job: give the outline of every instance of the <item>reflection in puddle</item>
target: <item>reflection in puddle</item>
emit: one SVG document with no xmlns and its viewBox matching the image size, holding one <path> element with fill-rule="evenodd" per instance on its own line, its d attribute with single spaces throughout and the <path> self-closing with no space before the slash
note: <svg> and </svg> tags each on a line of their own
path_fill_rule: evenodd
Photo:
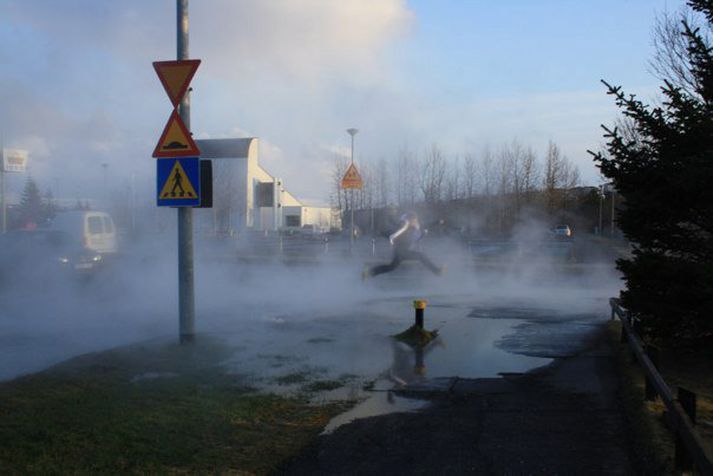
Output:
<svg viewBox="0 0 713 476">
<path fill-rule="evenodd" d="M 327 434 L 332 432 L 339 427 L 355 420 L 365 418 L 382 415 L 390 413 L 416 411 L 424 408 L 430 403 L 426 401 L 397 396 L 392 391 L 382 391 L 380 392 L 372 392 L 372 396 L 357 405 L 348 411 L 339 415 L 332 419 L 324 429 L 323 434 Z"/>
<path fill-rule="evenodd" d="M 315 403 L 339 400 L 362 401 L 356 407 L 331 421 L 326 431 L 331 431 L 352 419 L 422 408 L 428 403 L 396 396 L 389 390 L 398 390 L 411 385 L 427 385 L 453 377 L 474 379 L 497 377 L 502 374 L 522 373 L 551 362 L 550 358 L 516 352 L 501 345 L 524 325 L 538 318 L 551 323 L 551 315 L 536 306 L 505 310 L 467 297 L 440 296 L 433 299 L 426 313 L 425 328 L 439 331 L 439 337 L 423 349 L 415 349 L 390 337 L 403 331 L 414 322 L 410 297 L 366 302 L 355 312 L 346 313 L 342 311 L 320 315 L 280 315 L 280 319 L 264 318 L 239 321 L 240 331 L 232 334 L 221 328 L 220 336 L 235 342 L 236 353 L 225 365 L 234 373 L 250 377 L 250 384 L 263 391 L 285 394 L 307 395 Z M 573 320 L 579 324 L 589 319 L 591 324 L 598 319 L 596 315 L 580 316 Z"/>
</svg>

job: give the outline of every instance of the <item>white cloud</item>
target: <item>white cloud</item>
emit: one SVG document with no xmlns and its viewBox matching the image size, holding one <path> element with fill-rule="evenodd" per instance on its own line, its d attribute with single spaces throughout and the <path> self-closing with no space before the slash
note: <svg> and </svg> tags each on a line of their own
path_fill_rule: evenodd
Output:
<svg viewBox="0 0 713 476">
<path fill-rule="evenodd" d="M 290 0 L 233 2 L 228 0 L 213 0 L 194 10 L 192 19 L 195 35 L 195 51 L 210 54 L 210 69 L 218 76 L 237 79 L 270 77 L 292 83 L 296 81 L 303 84 L 320 85 L 337 79 L 370 82 L 382 68 L 380 54 L 385 45 L 409 31 L 413 16 L 407 8 L 404 0 Z"/>
<path fill-rule="evenodd" d="M 303 178 L 305 166 L 314 162 L 311 145 L 330 133 L 330 128 L 343 129 L 337 118 L 342 89 L 383 84 L 390 75 L 382 53 L 390 43 L 408 33 L 414 19 L 404 0 L 246 0 L 206 0 L 191 3 L 191 54 L 204 60 L 195 80 L 193 129 L 197 136 L 221 137 L 240 135 L 235 124 L 261 138 L 261 153 L 267 167 L 303 189 L 319 189 L 320 172 Z M 46 145 L 36 151 L 38 175 L 62 173 L 89 184 L 96 183 L 97 163 L 109 163 L 117 174 L 150 169 L 150 153 L 168 115 L 167 103 L 149 62 L 175 56 L 175 3 L 132 0 L 111 3 L 86 0 L 25 2 L 18 0 L 0 4 L 0 36 L 16 39 L 0 44 L 2 90 L 3 109 L 0 113 L 0 128 L 17 143 L 32 135 L 43 136 Z"/>
</svg>

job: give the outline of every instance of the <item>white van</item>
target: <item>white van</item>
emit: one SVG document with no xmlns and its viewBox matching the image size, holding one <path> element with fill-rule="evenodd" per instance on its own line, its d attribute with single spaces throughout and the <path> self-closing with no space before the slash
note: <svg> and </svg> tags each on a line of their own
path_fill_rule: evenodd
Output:
<svg viewBox="0 0 713 476">
<path fill-rule="evenodd" d="M 67 212 L 59 212 L 53 221 L 52 228 L 63 231 L 76 238 L 83 248 L 101 254 L 112 254 L 118 251 L 116 231 L 112 218 L 108 213 L 99 211 L 71 211 Z"/>
</svg>

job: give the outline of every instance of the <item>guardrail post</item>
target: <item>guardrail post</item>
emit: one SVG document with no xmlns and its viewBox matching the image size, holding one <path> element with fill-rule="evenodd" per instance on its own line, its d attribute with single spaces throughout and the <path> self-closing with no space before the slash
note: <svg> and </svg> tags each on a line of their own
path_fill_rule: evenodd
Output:
<svg viewBox="0 0 713 476">
<path fill-rule="evenodd" d="M 376 254 L 376 239 L 374 238 L 371 239 L 372 249 L 372 256 L 373 258 Z"/>
<path fill-rule="evenodd" d="M 695 425 L 697 416 L 697 394 L 683 387 L 679 386 L 677 390 L 678 398 L 677 398 L 682 407 L 683 408 L 693 424 Z"/>
<path fill-rule="evenodd" d="M 623 343 L 627 342 L 627 336 L 625 327 L 622 323 L 621 327 L 621 331 L 620 342 Z"/>
<path fill-rule="evenodd" d="M 689 455 L 681 437 L 678 431 L 676 431 L 675 441 L 675 445 L 674 466 L 676 470 L 689 471 L 693 469 L 693 464 L 692 460 Z"/>
<path fill-rule="evenodd" d="M 324 252 L 325 254 L 329 252 L 329 241 L 328 237 L 325 237 L 323 241 L 324 241 Z"/>
<path fill-rule="evenodd" d="M 637 318 L 630 318 L 630 323 L 633 329 L 639 337 L 642 337 L 642 333 L 641 330 L 642 326 L 641 324 L 641 320 Z"/>
<path fill-rule="evenodd" d="M 657 346 L 647 345 L 646 344 L 645 351 L 654 367 L 658 370 L 660 363 L 660 350 Z M 649 377 L 645 377 L 645 400 L 650 401 L 654 401 L 657 397 L 657 392 L 653 383 Z"/>
<path fill-rule="evenodd" d="M 677 428 L 675 431 L 675 454 L 674 461 L 675 469 L 685 471 L 689 471 L 693 469 L 693 462 L 686 448 Z M 697 401 L 696 394 L 682 387 L 678 387 L 678 400 L 684 410 L 693 423 L 695 424 L 696 414 L 696 405 Z"/>
<path fill-rule="evenodd" d="M 643 347 L 637 332 L 641 327 L 641 322 L 633 318 L 629 312 L 621 308 L 617 299 L 611 298 L 610 303 L 616 315 L 620 318 L 626 337 L 630 337 L 629 342 L 632 352 L 640 364 L 646 376 L 646 399 L 654 399 L 658 393 L 666 408 L 665 414 L 668 418 L 670 428 L 674 434 L 675 440 L 675 466 L 677 471 L 687 472 L 695 469 L 700 474 L 713 474 L 713 455 L 707 447 L 695 429 L 696 411 L 696 394 L 684 388 L 678 387 L 678 394 L 676 398 L 658 371 L 660 360 L 660 351 L 657 347 L 649 345 Z"/>
</svg>

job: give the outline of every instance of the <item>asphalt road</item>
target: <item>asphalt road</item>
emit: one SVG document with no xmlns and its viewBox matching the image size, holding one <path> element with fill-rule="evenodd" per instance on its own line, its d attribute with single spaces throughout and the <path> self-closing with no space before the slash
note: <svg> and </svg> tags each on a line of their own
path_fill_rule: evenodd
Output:
<svg viewBox="0 0 713 476">
<path fill-rule="evenodd" d="M 520 258 L 489 271 L 474 269 L 468 255 L 433 248 L 434 259 L 448 259 L 449 273 L 438 278 L 409 263 L 390 275 L 364 283 L 358 279 L 364 262 L 350 260 L 294 266 L 263 260 L 251 264 L 200 258 L 197 267 L 198 330 L 234 341 L 236 371 L 252 371 L 265 386 L 295 372 L 311 372 L 322 379 L 351 374 L 352 385 L 361 389 L 361 382 L 391 376 L 405 383 L 389 389 L 394 397 L 427 400 L 433 403 L 415 413 L 394 413 L 356 420 L 319 439 L 315 446 L 282 470 L 288 474 L 612 474 L 632 472 L 631 457 L 625 445 L 626 431 L 616 400 L 616 384 L 610 348 L 598 337 L 607 316 L 606 301 L 618 289 L 617 275 L 599 266 L 570 269 L 549 262 Z M 176 272 L 174 251 L 149 248 L 133 254 L 89 280 L 57 281 L 44 286 L 18 285 L 1 290 L 0 357 L 4 363 L 0 380 L 35 371 L 76 355 L 157 337 L 176 337 Z M 394 347 L 390 337 L 412 323 L 411 299 L 428 298 L 427 324 L 442 329 L 440 344 L 427 352 L 424 372 L 410 367 L 415 355 Z M 505 378 L 495 378 L 498 372 L 510 372 Z M 540 366 L 532 373 L 518 373 Z"/>
<path fill-rule="evenodd" d="M 592 334 L 569 356 L 557 358 L 551 365 L 523 375 L 511 375 L 496 379 L 444 379 L 422 383 L 399 391 L 412 397 L 427 398 L 433 402 L 431 406 L 416 412 L 391 414 L 358 420 L 322 437 L 303 454 L 280 470 L 278 474 L 513 474 L 635 474 L 634 459 L 626 443 L 628 439 L 626 424 L 617 402 L 617 382 L 611 345 L 600 333 Z"/>
</svg>

